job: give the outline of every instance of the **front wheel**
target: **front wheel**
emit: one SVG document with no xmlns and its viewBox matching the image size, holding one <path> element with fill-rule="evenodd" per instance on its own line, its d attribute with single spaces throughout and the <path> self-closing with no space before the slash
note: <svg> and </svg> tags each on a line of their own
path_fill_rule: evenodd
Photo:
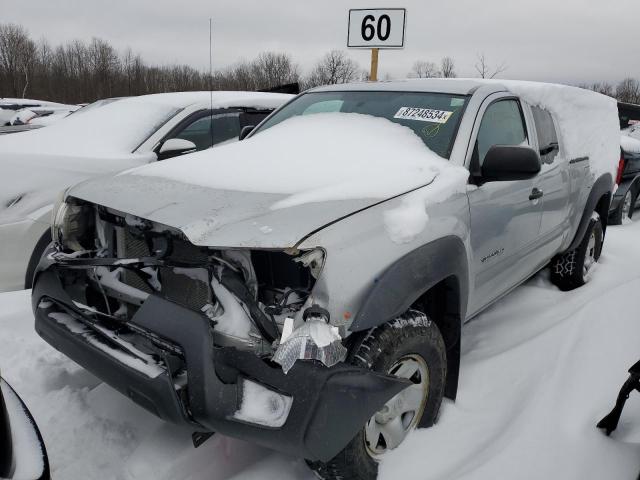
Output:
<svg viewBox="0 0 640 480">
<path fill-rule="evenodd" d="M 373 480 L 377 478 L 378 464 L 387 452 L 400 445 L 412 429 L 432 426 L 436 421 L 444 393 L 446 377 L 446 348 L 439 328 L 420 311 L 411 310 L 393 321 L 372 330 L 351 351 L 349 357 L 353 365 L 411 380 L 413 384 L 388 401 L 367 423 L 351 442 L 335 457 L 327 462 L 308 462 L 318 477 L 326 480 L 339 478 L 359 480 Z"/>
<path fill-rule="evenodd" d="M 582 241 L 575 249 L 556 256 L 552 262 L 551 269 L 551 279 L 554 284 L 564 291 L 572 290 L 581 286 L 589 281 L 602 250 L 604 236 L 602 222 L 598 214 L 594 213 L 587 228 Z"/>
</svg>

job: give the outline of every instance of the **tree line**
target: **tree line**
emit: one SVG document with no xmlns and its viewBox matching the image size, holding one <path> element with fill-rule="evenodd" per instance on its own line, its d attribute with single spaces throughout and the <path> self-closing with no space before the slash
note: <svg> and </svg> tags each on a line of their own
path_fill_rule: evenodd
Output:
<svg viewBox="0 0 640 480">
<path fill-rule="evenodd" d="M 120 52 L 103 39 L 94 38 L 90 41 L 74 40 L 54 47 L 44 39 L 35 42 L 24 27 L 14 24 L 0 24 L 0 97 L 33 98 L 69 103 L 87 103 L 103 98 L 178 91 L 221 90 L 260 90 L 297 82 L 305 88 L 332 83 L 342 83 L 366 79 L 366 74 L 352 58 L 342 51 L 331 51 L 319 60 L 308 75 L 303 76 L 298 65 L 289 54 L 278 52 L 263 52 L 252 60 L 240 62 L 210 74 L 186 65 L 157 66 L 148 64 L 141 56 L 130 49 Z"/>
<path fill-rule="evenodd" d="M 27 30 L 18 24 L 0 24 L 0 97 L 34 98 L 69 103 L 87 103 L 103 98 L 178 91 L 217 90 L 260 90 L 297 82 L 305 89 L 320 85 L 342 83 L 368 79 L 368 72 L 343 51 L 333 50 L 324 55 L 307 74 L 303 74 L 299 66 L 289 54 L 280 52 L 263 52 L 252 60 L 244 60 L 210 74 L 187 65 L 151 65 L 129 48 L 122 53 L 104 40 L 95 37 L 91 41 L 74 40 L 54 47 L 45 39 L 34 41 Z M 640 81 L 628 77 L 616 85 L 601 83 L 580 85 L 630 103 L 640 103 Z M 420 78 L 439 77 L 449 78 L 457 76 L 456 65 L 453 58 L 445 56 L 438 63 L 424 60 L 415 61 L 407 76 Z M 494 78 L 507 71 L 506 63 L 491 65 L 484 53 L 479 53 L 474 68 L 480 78 Z"/>
</svg>

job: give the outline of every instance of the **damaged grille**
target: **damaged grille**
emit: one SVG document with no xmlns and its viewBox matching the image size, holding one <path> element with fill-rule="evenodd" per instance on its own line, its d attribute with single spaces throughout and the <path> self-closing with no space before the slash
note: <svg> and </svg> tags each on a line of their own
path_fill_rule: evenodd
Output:
<svg viewBox="0 0 640 480">
<path fill-rule="evenodd" d="M 176 273 L 173 268 L 159 267 L 158 272 L 158 279 L 162 287 L 161 293 L 165 298 L 195 311 L 200 311 L 206 305 L 212 302 L 211 288 L 207 282 L 182 273 Z M 170 258 L 175 261 L 188 262 L 207 263 L 207 255 L 193 245 L 174 238 Z M 124 240 L 121 258 L 132 258 L 149 257 L 151 253 L 145 239 L 136 237 L 129 229 L 123 229 Z M 136 273 L 127 269 L 122 277 L 125 284 L 148 293 L 153 293 L 153 289 Z M 203 274 L 204 269 L 197 273 Z"/>
</svg>

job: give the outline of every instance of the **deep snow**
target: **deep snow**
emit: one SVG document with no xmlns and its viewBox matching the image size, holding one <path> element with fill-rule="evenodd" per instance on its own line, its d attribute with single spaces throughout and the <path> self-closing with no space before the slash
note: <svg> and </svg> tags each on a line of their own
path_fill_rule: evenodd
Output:
<svg viewBox="0 0 640 480">
<path fill-rule="evenodd" d="M 640 294 L 640 248 L 640 222 L 608 229 L 604 253 L 590 284 L 569 294 L 557 291 L 542 272 L 464 327 L 462 369 L 457 403 L 445 402 L 437 426 L 415 433 L 381 465 L 381 479 L 591 479 L 635 479 L 640 469 L 640 395 L 634 394 L 628 403 L 618 430 L 608 439 L 594 425 L 611 408 L 628 369 L 640 356 Z M 162 423 L 46 345 L 34 332 L 28 292 L 0 294 L 0 365 L 4 376 L 22 396 L 39 423 L 49 450 L 54 478 L 69 480 L 116 479 L 120 480 L 313 479 L 303 462 L 236 440 L 216 435 L 197 450 L 192 447 L 189 430 Z"/>
</svg>

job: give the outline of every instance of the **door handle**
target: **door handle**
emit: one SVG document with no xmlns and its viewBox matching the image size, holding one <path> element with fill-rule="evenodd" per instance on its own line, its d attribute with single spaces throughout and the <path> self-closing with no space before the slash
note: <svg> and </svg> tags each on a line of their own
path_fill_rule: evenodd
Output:
<svg viewBox="0 0 640 480">
<path fill-rule="evenodd" d="M 533 188 L 530 195 L 529 196 L 529 200 L 536 200 L 541 198 L 545 194 L 541 190 L 537 188 Z"/>
</svg>

